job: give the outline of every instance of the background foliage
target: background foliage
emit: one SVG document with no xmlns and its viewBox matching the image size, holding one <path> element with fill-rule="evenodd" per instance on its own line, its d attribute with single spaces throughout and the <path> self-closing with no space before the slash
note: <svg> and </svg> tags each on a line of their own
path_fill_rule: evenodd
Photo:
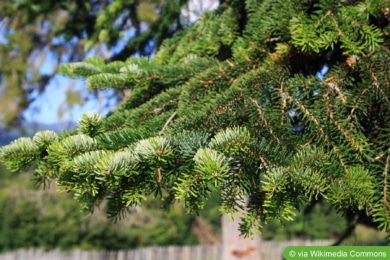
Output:
<svg viewBox="0 0 390 260">
<path fill-rule="evenodd" d="M 0 228 L 0 251 L 14 250 L 20 248 L 29 248 L 33 247 L 49 249 L 59 248 L 64 249 L 79 248 L 87 250 L 107 250 L 124 249 L 155 245 L 159 246 L 176 244 L 178 245 L 197 244 L 199 239 L 194 227 L 195 218 L 186 215 L 183 209 L 178 206 L 167 212 L 162 212 L 157 205 L 147 203 L 132 214 L 131 218 L 115 223 L 107 219 L 104 213 L 98 209 L 91 215 L 82 212 L 79 205 L 70 194 L 59 194 L 54 186 L 45 191 L 38 189 L 28 177 L 28 173 L 14 175 L 1 168 L 0 205 L 1 209 L 0 216 L 1 223 Z"/>
<path fill-rule="evenodd" d="M 188 9 L 188 1 L 170 1 L 152 0 L 130 1 L 114 0 L 116 1 L 68 0 L 52 1 L 48 0 L 38 1 L 23 0 L 21 1 L 5 0 L 0 3 L 0 112 L 0 125 L 19 125 L 23 119 L 22 113 L 27 109 L 31 111 L 41 109 L 33 103 L 40 98 L 50 83 L 57 79 L 58 68 L 61 63 L 80 61 L 93 54 L 111 60 L 122 60 L 132 55 L 152 55 L 164 39 L 190 25 L 190 12 L 182 12 Z M 95 93 L 85 93 L 69 85 L 67 93 L 67 106 L 81 105 L 88 99 L 93 99 Z M 120 91 L 112 92 L 107 91 L 105 100 L 101 101 L 103 107 L 109 105 L 108 99 L 112 100 L 116 99 L 120 100 L 123 95 Z M 60 107 L 59 116 L 63 114 L 66 108 Z"/>
</svg>

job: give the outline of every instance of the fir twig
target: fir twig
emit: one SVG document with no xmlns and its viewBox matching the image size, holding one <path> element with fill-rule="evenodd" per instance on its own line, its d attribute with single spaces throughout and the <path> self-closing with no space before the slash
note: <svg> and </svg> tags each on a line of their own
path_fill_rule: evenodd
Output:
<svg viewBox="0 0 390 260">
<path fill-rule="evenodd" d="M 173 119 L 176 115 L 177 113 L 177 111 L 175 111 L 168 119 L 164 125 L 161 131 L 159 131 L 159 135 L 162 135 L 165 130 L 169 124 Z"/>
</svg>

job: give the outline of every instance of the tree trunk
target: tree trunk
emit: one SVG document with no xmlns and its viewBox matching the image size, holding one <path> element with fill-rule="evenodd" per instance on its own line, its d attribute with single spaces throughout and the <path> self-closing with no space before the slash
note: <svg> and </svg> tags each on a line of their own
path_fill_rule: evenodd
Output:
<svg viewBox="0 0 390 260">
<path fill-rule="evenodd" d="M 229 216 L 225 215 L 222 218 L 222 260 L 261 260 L 261 239 L 260 235 L 256 235 L 256 236 L 252 238 L 240 236 L 239 227 L 240 220 L 240 216 L 236 215 L 233 221 Z"/>
</svg>

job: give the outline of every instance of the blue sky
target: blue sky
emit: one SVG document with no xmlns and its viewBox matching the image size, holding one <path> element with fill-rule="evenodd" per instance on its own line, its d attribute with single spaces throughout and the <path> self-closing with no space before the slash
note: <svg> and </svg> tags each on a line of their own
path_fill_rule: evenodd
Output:
<svg viewBox="0 0 390 260">
<path fill-rule="evenodd" d="M 56 75 L 50 82 L 43 93 L 39 95 L 33 103 L 31 103 L 30 108 L 23 113 L 23 115 L 27 122 L 38 122 L 46 124 L 65 123 L 70 121 L 77 122 L 81 115 L 88 111 L 95 111 L 104 115 L 116 107 L 115 103 L 111 102 L 108 107 L 103 108 L 96 98 L 90 95 L 87 89 L 85 88 L 86 84 L 84 80 L 80 79 L 70 79 L 60 75 Z M 183 15 L 189 18 L 190 23 L 193 23 L 204 11 L 216 8 L 218 4 L 218 0 L 206 0 L 202 1 L 196 0 L 190 0 L 188 10 L 182 10 Z M 81 105 L 75 105 L 71 107 L 67 106 L 66 97 L 66 92 L 70 90 L 74 92 L 79 92 L 83 101 Z M 40 70 L 41 73 L 46 73 L 50 74 L 53 70 L 54 59 L 49 55 L 48 55 Z M 97 55 L 92 49 L 87 56 Z M 101 98 L 105 98 L 105 92 L 100 92 Z M 131 37 L 132 36 L 126 33 L 126 38 Z M 118 46 L 120 48 L 120 42 Z"/>
<path fill-rule="evenodd" d="M 82 114 L 88 111 L 92 110 L 100 112 L 104 114 L 108 112 L 107 109 L 103 110 L 99 107 L 99 103 L 94 99 L 90 98 L 81 105 L 75 105 L 71 107 L 67 107 L 66 96 L 66 92 L 68 88 L 72 88 L 72 91 L 80 92 L 82 100 L 85 100 L 88 95 L 85 88 L 85 82 L 82 80 L 68 79 L 58 75 L 51 80 L 44 93 L 31 104 L 29 109 L 24 112 L 23 115 L 27 122 L 38 122 L 46 124 L 49 124 L 73 121 L 77 121 Z"/>
<path fill-rule="evenodd" d="M 38 122 L 46 124 L 60 123 L 66 123 L 71 121 L 76 122 L 81 115 L 86 112 L 91 110 L 106 114 L 109 110 L 102 108 L 96 98 L 94 98 L 86 88 L 86 84 L 84 80 L 80 79 L 71 79 L 58 74 L 57 74 L 50 81 L 43 93 L 37 95 L 35 101 L 31 103 L 29 108 L 23 114 L 23 115 L 27 122 Z M 77 105 L 69 106 L 66 100 L 66 91 L 71 91 L 75 93 L 79 93 L 83 104 Z M 49 54 L 45 60 L 45 61 L 40 69 L 40 73 L 47 74 L 52 73 L 55 62 Z M 103 91 L 100 95 L 104 95 Z M 92 51 L 90 55 L 93 55 Z"/>
</svg>

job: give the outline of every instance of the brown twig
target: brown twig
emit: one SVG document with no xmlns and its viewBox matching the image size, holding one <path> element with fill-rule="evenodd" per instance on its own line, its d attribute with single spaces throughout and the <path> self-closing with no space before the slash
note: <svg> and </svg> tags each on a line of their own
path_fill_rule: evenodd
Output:
<svg viewBox="0 0 390 260">
<path fill-rule="evenodd" d="M 167 127 L 169 124 L 173 119 L 176 115 L 177 113 L 177 111 L 175 111 L 169 118 L 165 124 L 162 129 L 159 133 L 159 135 L 162 135 L 164 131 Z"/>
</svg>

